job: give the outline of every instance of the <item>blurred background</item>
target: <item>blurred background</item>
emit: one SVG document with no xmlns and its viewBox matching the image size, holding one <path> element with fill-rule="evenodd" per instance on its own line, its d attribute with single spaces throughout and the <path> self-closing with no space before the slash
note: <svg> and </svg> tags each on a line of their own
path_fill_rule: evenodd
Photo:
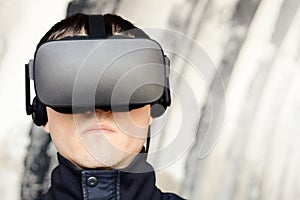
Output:
<svg viewBox="0 0 300 200">
<path fill-rule="evenodd" d="M 183 131 L 189 141 L 184 151 L 173 160 L 157 170 L 157 184 L 163 191 L 176 193 L 188 199 L 227 200 L 300 200 L 300 134 L 300 23 L 299 0 L 167 0 L 163 1 L 129 0 L 33 0 L 21 1 L 0 1 L 0 112 L 0 200 L 34 199 L 49 186 L 48 173 L 55 165 L 56 152 L 50 141 L 49 136 L 40 129 L 32 125 L 31 118 L 25 115 L 25 103 L 24 66 L 33 56 L 36 45 L 50 27 L 68 15 L 78 12 L 93 13 L 115 13 L 134 23 L 138 27 L 154 30 L 167 30 L 185 37 L 169 39 L 168 34 L 158 36 L 164 48 L 164 40 L 173 45 L 174 49 L 191 49 L 186 51 L 184 57 L 191 60 L 200 56 L 199 48 L 207 54 L 211 62 L 202 64 L 216 68 L 209 73 L 202 72 L 206 76 L 198 83 L 206 86 L 199 87 L 197 80 L 189 82 L 197 98 L 197 107 L 188 106 L 175 102 L 164 118 L 154 122 L 154 128 L 164 122 L 164 133 L 152 139 L 150 153 L 170 144 L 176 139 L 178 131 L 174 125 L 181 123 L 177 106 L 193 114 L 188 115 L 189 127 Z M 194 71 L 170 51 L 173 69 L 183 76 L 188 77 Z M 182 79 L 174 79 L 172 87 L 174 97 L 184 89 Z M 169 156 L 168 152 L 163 155 L 150 158 L 153 165 Z"/>
</svg>

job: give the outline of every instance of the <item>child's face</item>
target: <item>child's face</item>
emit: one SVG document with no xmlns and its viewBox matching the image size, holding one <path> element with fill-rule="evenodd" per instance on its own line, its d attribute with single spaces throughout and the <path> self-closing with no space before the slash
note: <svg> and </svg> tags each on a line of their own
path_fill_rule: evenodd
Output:
<svg viewBox="0 0 300 200">
<path fill-rule="evenodd" d="M 150 105 L 143 106 L 145 107 L 132 110 L 129 112 L 116 112 L 97 110 L 94 112 L 75 114 L 64 114 L 57 112 L 52 109 L 47 107 L 48 122 L 45 127 L 45 130 L 50 133 L 52 139 L 59 153 L 79 167 L 88 168 L 110 167 L 117 168 L 121 168 L 127 166 L 138 152 L 139 153 L 144 143 L 147 136 L 148 127 L 151 123 L 152 119 L 150 115 Z"/>
</svg>

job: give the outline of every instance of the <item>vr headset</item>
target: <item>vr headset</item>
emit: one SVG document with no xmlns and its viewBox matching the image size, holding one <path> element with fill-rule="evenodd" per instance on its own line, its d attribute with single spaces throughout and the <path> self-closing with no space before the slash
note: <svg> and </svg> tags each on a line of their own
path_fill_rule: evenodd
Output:
<svg viewBox="0 0 300 200">
<path fill-rule="evenodd" d="M 150 104 L 152 117 L 158 117 L 162 115 L 171 102 L 169 84 L 170 63 L 168 58 L 164 53 L 160 45 L 154 40 L 147 38 L 133 38 L 121 35 L 109 37 L 109 39 L 106 35 L 103 15 L 90 15 L 88 19 L 89 21 L 89 36 L 67 37 L 63 39 L 54 41 L 50 41 L 41 45 L 35 53 L 34 60 L 30 60 L 25 66 L 26 104 L 26 111 L 28 115 L 32 115 L 33 120 L 36 125 L 45 125 L 47 121 L 46 106 L 50 107 L 55 110 L 62 113 L 80 113 L 90 111 L 97 109 L 110 110 L 114 112 L 126 112 Z M 34 80 L 35 97 L 30 105 L 30 79 Z"/>
</svg>

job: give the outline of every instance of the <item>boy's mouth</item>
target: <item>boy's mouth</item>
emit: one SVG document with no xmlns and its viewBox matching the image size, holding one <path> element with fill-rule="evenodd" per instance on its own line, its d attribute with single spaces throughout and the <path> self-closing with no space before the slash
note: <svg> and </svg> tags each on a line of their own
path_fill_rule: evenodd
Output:
<svg viewBox="0 0 300 200">
<path fill-rule="evenodd" d="M 84 130 L 84 133 L 95 133 L 100 132 L 106 134 L 110 134 L 115 133 L 114 129 L 112 127 L 105 123 L 97 123 L 99 124 L 92 125 L 87 128 L 85 132 Z"/>
</svg>

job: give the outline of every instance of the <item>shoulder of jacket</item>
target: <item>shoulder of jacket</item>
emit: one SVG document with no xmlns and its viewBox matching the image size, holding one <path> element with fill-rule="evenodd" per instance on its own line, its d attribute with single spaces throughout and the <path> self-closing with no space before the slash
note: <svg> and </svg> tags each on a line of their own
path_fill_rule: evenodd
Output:
<svg viewBox="0 0 300 200">
<path fill-rule="evenodd" d="M 184 200 L 184 199 L 177 195 L 173 193 L 162 193 L 162 200 Z"/>
</svg>

